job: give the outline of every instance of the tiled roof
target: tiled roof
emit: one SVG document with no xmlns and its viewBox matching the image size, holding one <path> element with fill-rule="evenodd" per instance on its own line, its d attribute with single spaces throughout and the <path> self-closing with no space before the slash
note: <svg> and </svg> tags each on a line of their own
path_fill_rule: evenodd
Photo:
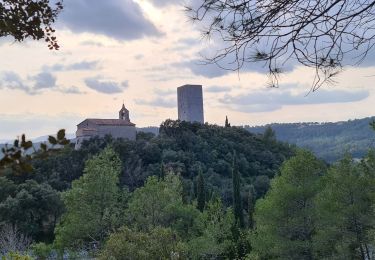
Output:
<svg viewBox="0 0 375 260">
<path fill-rule="evenodd" d="M 134 126 L 136 125 L 132 123 L 125 120 L 117 119 L 87 119 L 80 123 L 79 125 L 87 121 L 97 125 L 104 125 L 121 126 Z"/>
</svg>

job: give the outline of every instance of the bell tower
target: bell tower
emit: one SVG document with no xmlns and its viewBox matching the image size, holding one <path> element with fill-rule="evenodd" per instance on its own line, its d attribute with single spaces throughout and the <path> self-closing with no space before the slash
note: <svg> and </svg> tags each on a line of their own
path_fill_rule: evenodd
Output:
<svg viewBox="0 0 375 260">
<path fill-rule="evenodd" d="M 121 109 L 119 112 L 119 118 L 120 120 L 124 120 L 129 123 L 130 123 L 129 112 L 128 108 L 127 110 L 126 108 L 124 104 L 124 102 Z"/>
</svg>

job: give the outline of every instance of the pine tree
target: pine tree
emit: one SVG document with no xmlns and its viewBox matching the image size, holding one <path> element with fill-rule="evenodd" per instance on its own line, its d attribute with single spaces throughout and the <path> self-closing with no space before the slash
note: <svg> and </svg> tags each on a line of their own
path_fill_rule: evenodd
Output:
<svg viewBox="0 0 375 260">
<path fill-rule="evenodd" d="M 84 174 L 77 180 L 73 181 L 71 189 L 67 191 L 62 195 L 66 210 L 55 230 L 56 236 L 55 244 L 60 248 L 68 247 L 89 241 L 103 241 L 110 231 L 114 229 L 118 223 L 120 212 L 119 202 L 121 193 L 118 186 L 121 169 L 121 162 L 118 156 L 111 148 L 107 147 L 99 154 L 88 160 L 85 165 Z"/>
<path fill-rule="evenodd" d="M 314 258 L 314 253 L 313 236 L 317 228 L 314 201 L 317 194 L 321 188 L 321 177 L 325 171 L 325 165 L 320 161 L 310 152 L 300 150 L 296 155 L 285 162 L 280 170 L 280 174 L 273 179 L 270 189 L 264 198 L 258 200 L 255 206 L 254 218 L 255 226 L 254 235 L 251 239 L 252 253 L 259 259 L 324 259 L 322 258 Z M 349 258 L 334 258 L 337 259 L 351 259 Z"/>
<path fill-rule="evenodd" d="M 225 126 L 226 127 L 231 127 L 231 126 L 228 120 L 228 118 L 226 115 Z"/>
<path fill-rule="evenodd" d="M 242 209 L 242 205 L 240 187 L 240 176 L 237 163 L 236 153 L 234 151 L 233 156 L 232 176 L 233 186 L 233 205 L 235 218 L 236 224 L 241 228 L 245 227 L 244 226 L 244 221 Z"/>
<path fill-rule="evenodd" d="M 275 131 L 270 127 L 272 126 L 267 126 L 267 127 L 264 132 L 263 137 L 263 139 L 267 142 L 271 142 L 276 140 L 276 135 Z"/>
<path fill-rule="evenodd" d="M 197 207 L 202 213 L 205 207 L 205 186 L 204 179 L 201 168 L 199 171 L 197 187 Z"/>
</svg>

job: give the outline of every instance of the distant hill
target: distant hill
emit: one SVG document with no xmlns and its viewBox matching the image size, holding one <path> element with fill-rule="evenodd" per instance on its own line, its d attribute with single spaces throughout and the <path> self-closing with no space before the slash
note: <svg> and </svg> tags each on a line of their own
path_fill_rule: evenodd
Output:
<svg viewBox="0 0 375 260">
<path fill-rule="evenodd" d="M 277 139 L 289 143 L 312 150 L 317 156 L 329 162 L 333 162 L 341 158 L 345 152 L 350 152 L 354 158 L 361 158 L 366 154 L 369 148 L 375 148 L 375 131 L 370 128 L 369 123 L 375 119 L 375 117 L 366 118 L 333 123 L 297 123 L 271 124 L 264 126 L 255 126 L 257 127 L 244 126 L 249 131 L 255 133 L 263 133 L 267 126 L 270 126 L 275 131 Z"/>
</svg>

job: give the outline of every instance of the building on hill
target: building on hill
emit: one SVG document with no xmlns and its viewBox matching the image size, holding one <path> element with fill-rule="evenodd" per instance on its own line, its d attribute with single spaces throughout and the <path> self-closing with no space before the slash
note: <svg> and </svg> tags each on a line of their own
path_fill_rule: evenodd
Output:
<svg viewBox="0 0 375 260">
<path fill-rule="evenodd" d="M 181 121 L 195 122 L 204 123 L 203 97 L 202 90 L 202 85 L 185 85 L 178 88 L 177 87 L 178 105 L 178 119 Z"/>
<path fill-rule="evenodd" d="M 129 115 L 129 111 L 124 104 L 119 112 L 119 119 L 86 119 L 77 125 L 76 137 L 76 141 L 75 148 L 78 149 L 80 148 L 83 141 L 91 138 L 95 136 L 103 137 L 110 134 L 114 138 L 123 138 L 131 140 L 136 140 L 136 125 L 130 121 Z"/>
</svg>

